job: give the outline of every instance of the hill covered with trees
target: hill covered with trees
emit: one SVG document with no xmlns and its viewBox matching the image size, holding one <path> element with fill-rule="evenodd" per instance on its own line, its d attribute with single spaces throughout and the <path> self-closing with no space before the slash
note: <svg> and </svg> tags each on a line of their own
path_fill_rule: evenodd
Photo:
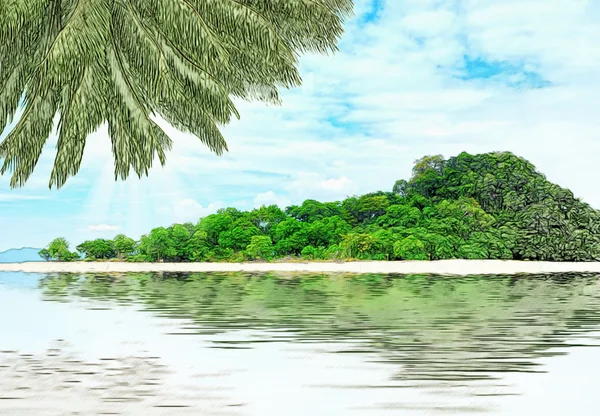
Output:
<svg viewBox="0 0 600 416">
<path fill-rule="evenodd" d="M 271 260 L 278 258 L 302 258 L 312 260 L 338 260 L 342 259 L 385 260 L 493 259 L 564 261 L 600 261 L 600 212 L 574 197 L 570 191 L 551 183 L 526 160 L 506 151 L 475 155 L 464 153 L 446 160 L 441 155 L 424 157 L 415 162 L 410 180 L 397 180 L 391 192 L 380 191 L 333 202 L 305 201 L 282 210 L 274 204 L 248 211 L 226 208 L 199 220 L 197 224 L 188 223 L 156 228 L 137 241 L 120 234 L 112 240 L 98 239 L 81 243 L 75 248 L 79 253 L 69 251 L 69 244 L 62 238 L 56 239 L 39 254 L 47 260 L 69 261 L 79 259 L 119 259 L 131 261 L 168 261 L 173 262 Z"/>
</svg>

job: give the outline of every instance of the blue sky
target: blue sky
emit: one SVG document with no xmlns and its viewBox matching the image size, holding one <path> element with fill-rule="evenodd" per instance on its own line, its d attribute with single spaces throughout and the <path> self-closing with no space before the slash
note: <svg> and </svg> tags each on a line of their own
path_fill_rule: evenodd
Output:
<svg viewBox="0 0 600 416">
<path fill-rule="evenodd" d="M 142 181 L 134 175 L 125 182 L 114 182 L 109 140 L 104 126 L 89 138 L 81 172 L 61 190 L 48 190 L 47 184 L 55 151 L 56 138 L 51 136 L 34 175 L 23 189 L 9 190 L 9 176 L 0 177 L 0 250 L 24 246 L 43 247 L 55 236 L 64 236 L 75 245 L 88 238 L 110 238 L 122 232 L 136 238 L 156 226 L 196 220 L 226 205 L 244 209 L 275 202 L 283 207 L 306 199 L 337 200 L 349 195 L 390 189 L 396 179 L 409 177 L 413 161 L 426 154 L 456 155 L 462 151 L 475 153 L 502 150 L 511 151 L 530 160 L 555 183 L 572 189 L 576 196 L 600 209 L 596 164 L 600 150 L 600 48 L 600 6 L 592 1 L 580 0 L 477 0 L 356 0 L 356 17 L 348 23 L 338 54 L 331 56 L 305 56 L 300 63 L 304 86 L 283 93 L 282 107 L 240 102 L 241 119 L 223 128 L 231 151 L 220 158 L 207 151 L 198 140 L 162 124 L 176 143 L 164 169 L 157 165 Z"/>
</svg>

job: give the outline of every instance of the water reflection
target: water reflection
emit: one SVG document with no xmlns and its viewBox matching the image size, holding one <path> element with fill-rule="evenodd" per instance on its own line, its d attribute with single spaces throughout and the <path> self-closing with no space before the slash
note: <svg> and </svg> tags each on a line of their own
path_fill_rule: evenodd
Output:
<svg viewBox="0 0 600 416">
<path fill-rule="evenodd" d="M 374 362 L 395 365 L 395 380 L 405 385 L 444 381 L 458 384 L 476 381 L 492 381 L 507 372 L 540 372 L 536 358 L 565 354 L 555 348 L 579 345 L 571 340 L 599 327 L 600 319 L 600 288 L 598 275 L 562 275 L 558 276 L 441 278 L 429 276 L 398 277 L 382 275 L 346 276 L 342 275 L 292 276 L 275 275 L 199 273 L 195 274 L 133 274 L 118 276 L 60 274 L 46 277 L 39 282 L 47 299 L 65 301 L 85 299 L 103 302 L 108 307 L 111 303 L 140 305 L 142 309 L 160 316 L 187 319 L 188 325 L 173 333 L 215 335 L 212 341 L 215 348 L 249 348 L 255 343 L 282 341 L 298 343 L 341 343 L 345 346 L 333 352 L 341 354 L 375 354 Z M 220 340 L 216 335 L 238 329 L 267 331 L 268 337 Z"/>
<path fill-rule="evenodd" d="M 6 350 L 0 351 L 0 371 L 2 382 L 0 386 L 0 406 L 13 415 L 17 412 L 32 415 L 55 415 L 75 406 L 78 410 L 77 414 L 95 414 L 118 414 L 130 407 L 149 398 L 158 401 L 149 408 L 180 407 L 190 407 L 181 403 L 181 398 L 177 397 L 173 405 L 173 399 L 166 398 L 156 387 L 163 385 L 164 375 L 169 371 L 158 362 L 159 357 L 137 356 L 101 358 L 94 362 L 87 362 L 69 352 L 69 344 L 60 340 L 43 354 L 32 354 Z M 64 402 L 72 402 L 67 407 Z M 10 407 L 6 401 L 11 401 Z"/>
<path fill-rule="evenodd" d="M 563 415 L 568 409 L 561 404 L 576 399 L 587 406 L 577 414 L 594 415 L 600 399 L 589 389 L 600 383 L 600 378 L 589 364 L 597 361 L 600 350 L 593 348 L 600 325 L 600 276 L 586 275 L 445 278 L 428 276 L 342 275 L 222 274 L 33 275 L 0 273 L 0 310 L 11 319 L 0 321 L 0 349 L 14 349 L 0 354 L 0 399 L 0 414 L 54 415 L 68 402 L 70 411 L 82 414 L 237 414 L 245 416 L 327 414 L 387 415 L 460 414 L 526 414 Z M 66 349 L 46 354 L 43 347 L 56 336 L 73 342 L 80 350 L 75 360 L 65 359 Z M 83 402 L 77 399 L 98 383 L 103 386 Z M 133 370 L 129 373 L 118 372 L 123 366 Z M 115 402 L 115 396 L 132 400 Z"/>
</svg>

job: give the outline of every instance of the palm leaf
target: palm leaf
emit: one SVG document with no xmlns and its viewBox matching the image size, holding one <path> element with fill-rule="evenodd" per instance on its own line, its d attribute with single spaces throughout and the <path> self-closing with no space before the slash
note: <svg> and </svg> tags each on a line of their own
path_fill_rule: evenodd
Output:
<svg viewBox="0 0 600 416">
<path fill-rule="evenodd" d="M 0 3 L 0 130 L 5 129 L 21 106 L 25 108 L 17 124 L 0 145 L 1 173 L 12 172 L 11 187 L 23 186 L 34 170 L 46 142 L 55 126 L 58 134 L 57 152 L 49 184 L 58 188 L 79 171 L 87 137 L 101 126 L 107 123 L 115 165 L 115 179 L 126 179 L 132 169 L 138 176 L 147 174 L 156 157 L 163 166 L 173 143 L 153 120 L 156 115 L 180 130 L 194 134 L 213 152 L 220 155 L 228 148 L 219 128 L 239 115 L 232 101 L 233 97 L 279 104 L 279 89 L 300 86 L 301 79 L 297 69 L 299 56 L 307 52 L 328 53 L 336 50 L 336 43 L 342 33 L 344 20 L 352 15 L 352 0 L 5 0 Z"/>
</svg>

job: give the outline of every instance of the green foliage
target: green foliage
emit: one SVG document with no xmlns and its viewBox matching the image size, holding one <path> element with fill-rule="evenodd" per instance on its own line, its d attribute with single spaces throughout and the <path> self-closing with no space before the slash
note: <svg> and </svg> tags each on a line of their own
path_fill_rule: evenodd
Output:
<svg viewBox="0 0 600 416">
<path fill-rule="evenodd" d="M 405 179 L 400 179 L 395 182 L 392 192 L 402 197 L 406 197 L 408 188 L 408 183 Z"/>
<path fill-rule="evenodd" d="M 203 261 L 207 259 L 210 251 L 211 246 L 208 242 L 207 233 L 201 230 L 196 230 L 190 237 L 187 244 L 187 249 L 186 253 L 182 253 L 182 257 L 186 260 L 193 261 Z M 185 255 L 189 256 L 185 259 Z"/>
<path fill-rule="evenodd" d="M 277 225 L 287 219 L 287 215 L 276 205 L 269 206 L 261 206 L 260 208 L 252 210 L 249 215 L 253 224 L 259 229 L 261 233 L 269 235 L 273 239 Z"/>
<path fill-rule="evenodd" d="M 45 260 L 45 261 L 49 261 L 52 257 L 48 249 L 43 249 L 38 252 L 39 256 Z"/>
<path fill-rule="evenodd" d="M 234 221 L 230 213 L 221 212 L 217 214 L 212 214 L 202 219 L 199 223 L 199 229 L 205 232 L 207 238 L 212 245 L 217 245 L 218 243 L 219 236 L 221 233 L 231 229 Z"/>
<path fill-rule="evenodd" d="M 337 244 L 333 245 L 330 245 L 330 246 L 326 248 L 325 255 L 325 259 L 332 260 L 339 260 L 343 258 L 343 251 L 341 247 Z"/>
<path fill-rule="evenodd" d="M 107 259 L 115 257 L 118 251 L 115 249 L 114 242 L 110 240 L 100 239 L 95 239 L 97 240 L 87 241 L 81 244 L 76 247 L 77 251 L 85 255 L 86 258 L 103 259 Z"/>
<path fill-rule="evenodd" d="M 308 224 L 289 217 L 288 219 L 278 224 L 275 231 L 275 243 L 276 251 L 280 256 L 291 255 L 299 255 L 304 247 L 309 246 L 308 233 Z"/>
<path fill-rule="evenodd" d="M 312 260 L 360 259 L 367 260 L 437 260 L 457 258 L 569 261 L 600 261 L 600 213 L 574 197 L 571 192 L 548 182 L 530 163 L 509 153 L 474 155 L 463 153 L 446 161 L 439 156 L 423 158 L 416 162 L 412 178 L 407 181 L 396 181 L 393 192 L 376 192 L 335 202 L 304 201 L 283 211 L 276 206 L 265 206 L 246 212 L 229 207 L 199 220 L 196 226 L 190 223 L 156 228 L 136 242 L 122 235 L 116 236 L 112 241 L 99 239 L 82 243 L 77 248 L 89 259 L 106 259 L 115 257 L 132 261 L 241 261 L 245 259 L 302 258 Z M 44 259 L 68 259 L 70 255 L 65 239 L 57 239 L 39 254 Z"/>
<path fill-rule="evenodd" d="M 136 255 L 129 256 L 127 259 L 127 261 L 132 262 L 149 262 L 153 260 L 148 256 L 143 254 L 134 254 Z"/>
<path fill-rule="evenodd" d="M 286 213 L 290 216 L 300 221 L 307 222 L 312 222 L 336 215 L 341 215 L 342 209 L 338 202 L 333 202 L 325 203 L 313 200 L 305 200 L 301 206 L 291 206 L 286 209 Z"/>
<path fill-rule="evenodd" d="M 394 243 L 393 247 L 394 255 L 398 258 L 402 260 L 429 260 L 429 253 L 427 252 L 425 243 L 420 240 L 412 235 Z"/>
<path fill-rule="evenodd" d="M 122 234 L 118 234 L 113 240 L 113 245 L 116 252 L 117 257 L 121 259 L 129 257 L 134 255 L 137 249 L 137 243 L 132 239 Z"/>
<path fill-rule="evenodd" d="M 253 237 L 260 234 L 260 230 L 252 223 L 244 218 L 241 218 L 233 223 L 233 228 L 222 231 L 219 235 L 217 240 L 220 247 L 227 249 L 231 249 L 235 251 L 240 251 L 246 248 L 250 243 Z"/>
<path fill-rule="evenodd" d="M 25 109 L 17 124 L 0 145 L 0 157 L 5 160 L 0 172 L 12 171 L 11 187 L 23 186 L 33 172 L 53 127 L 55 116 L 59 117 L 57 151 L 49 185 L 61 188 L 67 179 L 79 171 L 87 136 L 106 122 L 112 145 L 116 179 L 127 177 L 132 169 L 139 176 L 147 174 L 155 155 L 163 166 L 172 141 L 151 117 L 157 114 L 180 131 L 191 133 L 218 155 L 228 149 L 219 127 L 229 122 L 232 116 L 239 117 L 232 98 L 279 103 L 279 89 L 301 85 L 297 59 L 306 52 L 325 53 L 335 51 L 344 20 L 352 15 L 352 0 L 275 1 L 269 0 L 123 0 L 2 0 L 0 14 L 0 132 L 16 114 L 21 102 L 25 103 Z"/>
<path fill-rule="evenodd" d="M 347 258 L 369 259 L 371 254 L 374 254 L 377 244 L 377 240 L 373 235 L 365 233 L 351 233 L 343 236 L 340 246 L 341 247 L 343 256 Z"/>
<path fill-rule="evenodd" d="M 328 253 L 326 248 L 322 247 L 315 247 L 309 245 L 304 248 L 301 253 L 302 258 L 309 260 L 326 260 L 328 257 Z"/>
<path fill-rule="evenodd" d="M 386 208 L 386 213 L 378 218 L 377 223 L 383 227 L 404 227 L 408 228 L 416 226 L 421 219 L 422 215 L 421 211 L 416 207 L 405 205 L 393 205 Z"/>
<path fill-rule="evenodd" d="M 140 242 L 139 249 L 141 254 L 145 255 L 153 261 L 162 261 L 177 256 L 177 252 L 175 246 L 175 242 L 172 238 L 171 232 L 167 229 L 163 227 L 157 227 L 150 232 L 150 234 L 142 236 Z"/>
<path fill-rule="evenodd" d="M 39 255 L 47 261 L 54 260 L 64 262 L 68 262 L 80 259 L 79 253 L 69 251 L 69 244 L 65 238 L 60 237 L 55 239 L 44 249 L 40 250 Z"/>
<path fill-rule="evenodd" d="M 256 235 L 251 237 L 251 241 L 246 248 L 246 255 L 253 259 L 264 259 L 268 260 L 272 259 L 274 254 L 274 250 L 272 242 L 270 237 L 265 235 Z"/>
</svg>

